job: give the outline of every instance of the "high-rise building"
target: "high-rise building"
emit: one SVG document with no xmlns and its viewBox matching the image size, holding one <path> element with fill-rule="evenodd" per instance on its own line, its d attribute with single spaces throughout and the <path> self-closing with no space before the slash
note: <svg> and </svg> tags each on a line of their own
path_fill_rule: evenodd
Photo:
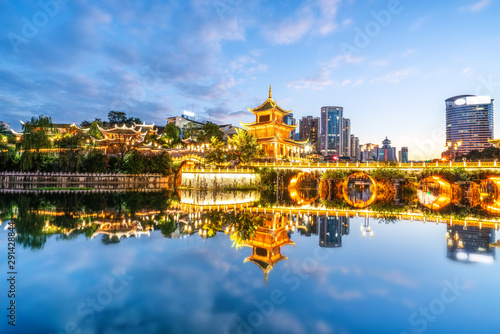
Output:
<svg viewBox="0 0 500 334">
<path fill-rule="evenodd" d="M 283 117 L 283 123 L 289 125 L 296 125 L 296 120 L 293 116 L 293 113 L 291 113 L 284 116 Z M 288 138 L 294 140 L 295 138 L 296 130 L 295 128 L 290 132 L 290 137 Z"/>
<path fill-rule="evenodd" d="M 378 149 L 378 161 L 384 162 L 391 161 L 397 161 L 396 151 L 396 147 L 391 147 L 391 142 L 387 137 L 383 140 L 382 145 L 383 146 Z"/>
<path fill-rule="evenodd" d="M 343 107 L 333 106 L 326 106 L 321 108 L 321 120 L 320 143 L 320 149 L 323 156 L 340 156 L 342 152 L 342 129 L 343 111 Z"/>
<path fill-rule="evenodd" d="M 359 138 L 357 137 L 353 134 L 351 134 L 350 137 L 350 151 L 349 156 L 356 161 L 358 161 L 360 158 L 360 151 Z"/>
<path fill-rule="evenodd" d="M 379 146 L 371 143 L 363 144 L 360 148 L 360 161 L 362 162 L 377 161 L 379 154 Z"/>
<path fill-rule="evenodd" d="M 319 151 L 319 141 L 320 121 L 320 117 L 306 116 L 301 119 L 299 123 L 300 131 L 300 136 L 298 140 L 303 141 L 308 140 L 311 145 L 314 145 L 315 151 Z"/>
<path fill-rule="evenodd" d="M 398 158 L 399 162 L 404 163 L 408 163 L 408 147 L 401 147 L 401 149 L 398 154 Z"/>
<path fill-rule="evenodd" d="M 349 118 L 343 118 L 342 121 L 342 150 L 341 155 L 345 157 L 349 157 L 350 155 L 350 147 L 351 141 L 350 143 L 351 127 L 351 122 Z"/>
<path fill-rule="evenodd" d="M 455 155 L 466 154 L 473 150 L 482 150 L 491 146 L 487 139 L 493 139 L 494 130 L 493 129 L 493 99 L 489 96 L 460 95 L 445 100 L 446 106 L 446 144 L 449 148 L 449 152 Z"/>
</svg>

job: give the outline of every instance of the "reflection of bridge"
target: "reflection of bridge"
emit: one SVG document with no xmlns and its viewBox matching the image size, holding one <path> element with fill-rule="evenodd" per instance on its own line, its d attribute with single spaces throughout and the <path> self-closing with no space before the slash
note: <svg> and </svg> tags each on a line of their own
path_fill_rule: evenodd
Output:
<svg viewBox="0 0 500 334">
<path fill-rule="evenodd" d="M 390 213 L 377 212 L 361 209 L 347 209 L 343 210 L 327 208 L 323 206 L 314 207 L 290 206 L 286 206 L 270 208 L 260 207 L 253 207 L 251 203 L 244 204 L 203 206 L 196 205 L 182 204 L 174 205 L 171 209 L 166 212 L 170 213 L 208 211 L 230 210 L 264 214 L 272 213 L 284 215 L 288 214 L 301 216 L 305 215 L 310 216 L 327 216 L 357 218 L 359 217 L 379 219 L 389 217 L 393 217 L 399 220 L 412 221 L 420 221 L 424 223 L 446 224 L 450 226 L 460 225 L 464 227 L 473 226 L 481 228 L 491 228 L 498 230 L 500 224 L 500 220 L 494 220 L 473 218 L 459 219 L 440 217 L 429 217 L 422 213 L 412 212 Z"/>
</svg>

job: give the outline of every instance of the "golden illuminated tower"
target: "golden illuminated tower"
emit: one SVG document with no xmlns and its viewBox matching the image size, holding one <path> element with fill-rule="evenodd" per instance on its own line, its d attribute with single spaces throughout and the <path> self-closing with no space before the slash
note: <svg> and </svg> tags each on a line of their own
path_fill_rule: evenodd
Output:
<svg viewBox="0 0 500 334">
<path fill-rule="evenodd" d="M 291 112 L 283 109 L 276 104 L 272 97 L 271 87 L 270 85 L 268 99 L 261 105 L 254 109 L 247 108 L 256 116 L 256 121 L 252 123 L 246 123 L 240 122 L 241 126 L 258 139 L 259 146 L 264 149 L 266 157 L 272 157 L 275 159 L 294 158 L 298 158 L 309 141 L 300 142 L 289 139 L 291 131 L 297 127 L 297 125 L 290 125 L 283 123 L 283 117 Z"/>
<path fill-rule="evenodd" d="M 267 215 L 264 225 L 257 228 L 255 235 L 251 240 L 247 240 L 242 243 L 242 246 L 251 247 L 253 248 L 253 253 L 243 261 L 245 262 L 249 261 L 255 263 L 264 272 L 266 284 L 268 277 L 268 273 L 272 270 L 274 265 L 282 260 L 289 259 L 280 253 L 281 246 L 290 245 L 295 245 L 295 243 L 289 239 L 285 221 L 285 217 L 272 214 L 272 216 Z"/>
</svg>

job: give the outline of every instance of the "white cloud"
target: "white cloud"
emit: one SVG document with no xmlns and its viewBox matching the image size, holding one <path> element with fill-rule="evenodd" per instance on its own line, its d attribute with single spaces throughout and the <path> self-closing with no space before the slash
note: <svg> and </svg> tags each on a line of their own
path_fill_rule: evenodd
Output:
<svg viewBox="0 0 500 334">
<path fill-rule="evenodd" d="M 389 65 L 389 62 L 385 59 L 381 59 L 379 60 L 374 60 L 370 62 L 370 65 L 379 66 L 385 66 Z"/>
<path fill-rule="evenodd" d="M 343 56 L 345 55 L 339 55 L 328 61 L 326 65 L 329 67 L 334 68 L 338 67 L 342 65 L 342 63 L 349 64 L 359 64 L 363 62 L 365 58 L 358 56 L 349 55 Z"/>
<path fill-rule="evenodd" d="M 364 79 L 362 78 L 357 79 L 353 84 L 352 87 L 356 87 L 363 84 L 364 83 Z"/>
<path fill-rule="evenodd" d="M 415 68 L 411 67 L 412 68 L 409 68 L 397 71 L 390 72 L 378 78 L 377 78 L 370 80 L 370 84 L 371 83 L 379 84 L 388 82 L 389 83 L 398 83 L 405 78 L 409 77 L 418 73 L 418 72 Z"/>
<path fill-rule="evenodd" d="M 424 16 L 419 18 L 410 25 L 410 31 L 414 32 L 415 31 L 419 30 L 424 23 L 430 19 L 430 16 Z"/>
<path fill-rule="evenodd" d="M 416 52 L 412 49 L 410 49 L 406 51 L 402 54 L 403 59 L 404 58 L 405 58 L 413 54 L 414 53 Z"/>
<path fill-rule="evenodd" d="M 307 78 L 303 78 L 291 81 L 286 84 L 288 88 L 292 88 L 301 90 L 303 89 L 318 90 L 322 90 L 325 86 L 329 86 L 333 85 L 333 81 L 329 78 L 330 71 L 324 67 L 317 75 Z"/>
<path fill-rule="evenodd" d="M 482 0 L 470 5 L 458 7 L 460 11 L 471 12 L 478 12 L 482 10 L 491 4 L 493 2 L 490 0 Z"/>
<path fill-rule="evenodd" d="M 327 35 L 333 32 L 337 28 L 336 17 L 341 0 L 317 0 L 304 6 L 295 11 L 297 12 L 281 22 L 276 23 L 274 20 L 271 25 L 264 26 L 264 35 L 271 43 L 280 45 L 287 44 L 292 44 L 298 41 L 308 34 L 314 34 Z"/>
<path fill-rule="evenodd" d="M 468 67 L 466 68 L 464 68 L 461 73 L 464 75 L 469 76 L 471 76 L 475 74 L 475 71 Z"/>
</svg>

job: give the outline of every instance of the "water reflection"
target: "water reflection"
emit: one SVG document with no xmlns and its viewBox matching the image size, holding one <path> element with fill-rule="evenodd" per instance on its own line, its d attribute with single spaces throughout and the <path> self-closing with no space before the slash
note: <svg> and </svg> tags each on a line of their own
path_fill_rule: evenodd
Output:
<svg viewBox="0 0 500 334">
<path fill-rule="evenodd" d="M 495 230 L 490 228 L 481 228 L 473 226 L 466 227 L 454 225 L 456 226 L 449 226 L 446 234 L 447 242 L 447 257 L 456 261 L 468 263 L 493 263 L 495 256 L 495 248 L 489 245 L 495 241 Z"/>
<path fill-rule="evenodd" d="M 148 193 L 78 194 L 62 198 L 53 194 L 3 195 L 0 199 L 0 215 L 2 220 L 11 219 L 17 224 L 17 241 L 21 246 L 32 249 L 42 249 L 48 238 L 52 236 L 67 240 L 76 239 L 80 234 L 90 239 L 101 238 L 102 243 L 107 245 L 119 243 L 123 238 L 150 237 L 153 230 L 159 230 L 164 237 L 173 239 L 197 236 L 210 239 L 219 233 L 228 235 L 234 247 L 252 247 L 252 255 L 246 258 L 245 262 L 253 262 L 261 268 L 267 278 L 274 265 L 287 258 L 282 252 L 282 246 L 296 244 L 290 239 L 293 232 L 308 237 L 316 236 L 320 247 L 337 248 L 343 246 L 343 237 L 350 235 L 350 219 L 359 217 L 365 219 L 360 228 L 362 236 L 374 237 L 374 232 L 370 224 L 370 219 L 380 222 L 397 223 L 405 220 L 442 223 L 447 224 L 446 242 L 448 251 L 448 258 L 463 262 L 476 262 L 491 263 L 495 258 L 494 249 L 489 245 L 494 243 L 498 223 L 497 219 L 460 219 L 444 216 L 427 216 L 421 212 L 406 212 L 386 214 L 358 209 L 331 209 L 320 204 L 301 206 L 294 204 L 273 208 L 259 207 L 261 196 L 255 192 L 238 192 L 216 193 L 192 190 L 173 193 L 168 191 Z M 447 184 L 433 178 L 420 183 L 420 191 L 432 193 L 430 205 L 434 205 L 450 188 Z M 492 185 L 486 182 L 481 187 L 481 193 L 487 192 L 489 187 L 496 191 Z M 368 179 L 356 175 L 354 182 Z"/>
<path fill-rule="evenodd" d="M 354 173 L 347 178 L 344 182 L 343 191 L 343 195 L 346 202 L 350 205 L 357 208 L 363 208 L 368 206 L 373 203 L 376 197 L 376 184 L 374 180 L 368 175 L 364 173 Z"/>
<path fill-rule="evenodd" d="M 433 209 L 441 209 L 445 207 L 451 203 L 451 184 L 436 176 L 430 176 L 420 181 L 418 186 L 417 193 L 418 198 L 421 204 L 428 208 Z"/>
<path fill-rule="evenodd" d="M 494 213 L 500 213 L 500 193 L 499 189 L 500 185 L 500 178 L 496 177 L 492 177 L 488 179 L 481 182 L 479 189 L 480 202 L 482 207 L 488 211 Z"/>
<path fill-rule="evenodd" d="M 376 211 L 373 207 L 332 209 L 318 200 L 303 206 L 291 201 L 274 202 L 271 207 L 264 202 L 265 195 L 257 193 L 182 191 L 178 193 L 168 192 L 54 196 L 50 194 L 0 196 L 0 216 L 4 222 L 12 219 L 18 225 L 18 241 L 33 252 L 19 248 L 24 278 L 21 291 L 35 302 L 22 304 L 24 318 L 35 324 L 48 321 L 44 332 L 63 332 L 67 322 L 76 319 L 83 333 L 116 333 L 132 328 L 146 332 L 168 332 L 172 323 L 177 325 L 175 332 L 202 332 L 211 326 L 218 332 L 238 332 L 233 325 L 242 319 L 247 322 L 270 296 L 270 292 L 281 290 L 286 303 L 274 305 L 276 313 L 262 323 L 262 327 L 248 327 L 256 333 L 304 332 L 320 332 L 317 325 L 302 320 L 311 318 L 333 326 L 332 310 L 342 315 L 349 332 L 370 332 L 373 322 L 380 321 L 380 332 L 400 332 L 408 326 L 406 320 L 414 310 L 429 305 L 430 290 L 440 293 L 443 280 L 464 277 L 479 289 L 470 296 L 488 293 L 498 265 L 493 247 L 498 221 L 494 216 L 473 217 L 448 215 L 416 205 L 391 212 Z M 103 278 L 115 267 L 126 269 L 127 274 L 136 278 L 121 295 L 116 295 L 90 323 L 86 317 L 75 317 L 75 308 L 89 297 L 94 298 L 104 287 Z M 370 319 L 370 327 L 358 328 L 359 320 L 352 316 L 352 309 L 360 309 L 374 304 L 373 311 L 378 313 Z M 455 323 L 456 309 L 461 307 L 468 312 L 470 303 L 456 303 L 447 325 Z M 415 301 L 411 308 L 399 300 L 401 296 Z M 38 331 L 26 320 L 24 333 Z M 301 320 L 283 329 L 298 314 Z M 429 332 L 447 332 L 442 326 Z M 49 292 L 58 303 L 47 301 Z M 457 208 L 451 202 L 446 209 Z M 394 318 L 403 319 L 394 326 Z M 150 327 L 162 324 L 161 330 Z"/>
</svg>

